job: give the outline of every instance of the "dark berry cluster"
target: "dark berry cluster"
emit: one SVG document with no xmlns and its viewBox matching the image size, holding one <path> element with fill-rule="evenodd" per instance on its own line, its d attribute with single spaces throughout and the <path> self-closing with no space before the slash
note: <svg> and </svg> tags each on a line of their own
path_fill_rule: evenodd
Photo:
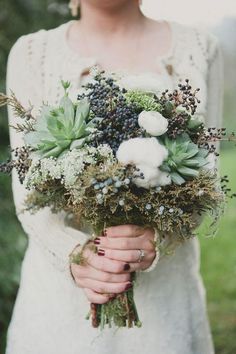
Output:
<svg viewBox="0 0 236 354">
<path fill-rule="evenodd" d="M 16 159 L 10 160 L 7 161 L 7 162 L 0 164 L 0 172 L 6 173 L 9 174 L 12 172 L 13 168 L 15 168 L 18 174 L 19 179 L 22 184 L 23 182 L 26 174 L 28 170 L 30 165 L 29 154 L 29 149 L 25 146 L 21 147 L 17 147 L 17 148 L 13 150 L 13 154 L 15 158 Z"/>
<path fill-rule="evenodd" d="M 196 111 L 197 105 L 201 101 L 195 96 L 200 89 L 193 90 L 189 84 L 189 80 L 185 79 L 185 84 L 179 84 L 177 89 L 170 93 L 169 90 L 165 90 L 162 94 L 159 100 L 163 108 L 162 113 L 168 120 L 169 122 L 167 135 L 171 138 L 175 139 L 179 135 L 183 134 L 184 132 L 188 132 L 195 141 L 198 138 L 200 133 L 203 129 L 203 125 L 199 125 L 198 127 L 194 127 L 194 129 L 189 129 L 189 121 L 191 117 Z"/>
<path fill-rule="evenodd" d="M 227 175 L 226 175 L 221 178 L 221 188 L 225 195 L 230 198 L 234 198 L 236 197 L 236 193 L 232 193 L 232 192 L 231 188 L 228 187 L 229 181 L 229 179 Z"/>
<path fill-rule="evenodd" d="M 198 88 L 194 90 L 191 89 L 193 88 L 189 85 L 189 81 L 190 80 L 186 79 L 184 84 L 178 84 L 179 89 L 174 90 L 171 94 L 168 89 L 164 92 L 163 92 L 161 97 L 160 100 L 164 107 L 166 103 L 169 102 L 172 104 L 174 109 L 175 109 L 180 106 L 184 107 L 189 113 L 190 114 L 195 114 L 197 107 L 197 106 L 200 102 L 200 101 L 196 96 L 200 89 Z"/>
<path fill-rule="evenodd" d="M 107 78 L 104 75 L 104 71 L 95 76 L 95 83 L 89 83 L 84 86 L 86 89 L 86 93 L 78 96 L 78 100 L 87 96 L 90 102 L 90 107 L 92 114 L 96 117 L 102 118 L 98 124 L 99 134 L 96 134 L 96 139 L 91 143 L 94 145 L 105 144 L 109 144 L 115 153 L 122 141 L 142 135 L 142 132 L 138 124 L 138 116 L 140 112 L 135 104 L 128 103 L 124 95 L 126 91 L 118 86 L 111 77 Z"/>
<path fill-rule="evenodd" d="M 168 128 L 167 135 L 171 138 L 176 139 L 177 136 L 182 134 L 187 130 L 187 126 L 189 121 L 189 115 L 183 112 L 176 115 L 170 119 L 168 119 Z"/>
<path fill-rule="evenodd" d="M 211 153 L 215 153 L 216 156 L 220 155 L 216 152 L 216 143 L 225 140 L 234 140 L 230 137 L 226 138 L 227 133 L 226 132 L 226 128 L 220 128 L 212 127 L 214 128 L 209 128 L 203 132 L 200 136 L 198 140 L 198 144 L 206 149 Z"/>
</svg>

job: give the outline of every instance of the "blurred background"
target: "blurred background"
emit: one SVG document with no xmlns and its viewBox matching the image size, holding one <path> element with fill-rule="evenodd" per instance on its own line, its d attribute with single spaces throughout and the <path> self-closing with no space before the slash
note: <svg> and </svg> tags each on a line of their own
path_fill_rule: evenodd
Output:
<svg viewBox="0 0 236 354">
<path fill-rule="evenodd" d="M 208 309 L 217 354 L 236 354 L 236 210 L 236 200 L 231 200 L 226 212 L 220 223 L 218 233 L 215 238 L 206 238 L 203 231 L 200 239 L 202 252 L 201 256 L 202 260 L 201 271 L 207 291 Z M 201 24 L 218 36 L 223 50 L 225 66 L 224 123 L 229 131 L 236 131 L 236 8 L 235 0 L 200 0 L 196 1 L 182 0 L 175 2 L 171 0 L 143 0 L 143 10 L 148 16 L 158 19 L 169 19 L 179 22 L 190 24 Z M 19 284 L 21 263 L 27 244 L 27 240 L 21 227 L 16 218 L 12 198 L 10 177 L 0 175 L 0 354 L 5 352 L 5 338 Z M 52 28 L 70 19 L 66 0 L 0 0 L 0 91 L 5 93 L 5 80 L 7 57 L 11 46 L 19 36 L 44 28 Z M 223 144 L 221 148 L 221 166 L 222 174 L 226 174 L 230 177 L 232 190 L 236 191 L 236 151 L 233 144 Z M 0 161 L 6 160 L 9 155 L 9 144 L 6 109 L 0 109 Z"/>
</svg>

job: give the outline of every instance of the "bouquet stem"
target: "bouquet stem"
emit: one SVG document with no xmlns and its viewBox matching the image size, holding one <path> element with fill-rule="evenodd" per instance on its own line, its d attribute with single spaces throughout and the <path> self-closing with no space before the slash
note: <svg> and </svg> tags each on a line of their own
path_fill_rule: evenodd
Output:
<svg viewBox="0 0 236 354">
<path fill-rule="evenodd" d="M 141 325 L 134 300 L 133 287 L 125 292 L 118 294 L 115 298 L 104 304 L 97 304 L 91 303 L 90 308 L 90 315 L 88 318 L 91 316 L 92 326 L 96 328 L 100 327 L 101 331 L 107 324 L 111 328 L 113 323 L 117 327 L 126 327 L 131 328 L 135 326 L 141 327 Z M 136 279 L 135 278 L 135 273 L 132 273 L 132 280 Z"/>
</svg>

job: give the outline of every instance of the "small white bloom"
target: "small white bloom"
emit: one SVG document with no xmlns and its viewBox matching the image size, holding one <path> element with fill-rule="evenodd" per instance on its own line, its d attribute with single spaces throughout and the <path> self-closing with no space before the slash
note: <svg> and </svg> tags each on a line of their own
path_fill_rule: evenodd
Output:
<svg viewBox="0 0 236 354">
<path fill-rule="evenodd" d="M 159 142 L 156 138 L 152 137 L 153 138 L 135 138 L 122 142 L 118 149 L 116 155 L 119 162 L 125 165 L 132 164 L 137 165 L 144 164 L 150 167 L 159 167 L 168 156 L 168 150 L 162 145 Z"/>
<path fill-rule="evenodd" d="M 204 190 L 200 189 L 197 193 L 197 196 L 202 197 L 200 196 L 204 195 Z"/>
<path fill-rule="evenodd" d="M 162 114 L 158 112 L 154 111 L 142 111 L 139 115 L 138 119 L 138 123 L 141 128 L 142 128 L 148 133 L 153 136 L 159 136 L 164 134 L 168 129 L 168 120 L 162 116 Z"/>
</svg>

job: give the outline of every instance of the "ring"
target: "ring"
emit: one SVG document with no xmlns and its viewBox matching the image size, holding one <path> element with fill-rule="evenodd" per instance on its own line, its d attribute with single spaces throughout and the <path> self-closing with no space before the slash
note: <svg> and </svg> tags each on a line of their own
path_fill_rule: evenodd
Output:
<svg viewBox="0 0 236 354">
<path fill-rule="evenodd" d="M 139 255 L 138 262 L 140 263 L 143 259 L 145 257 L 145 253 L 144 250 L 140 249 L 137 251 L 139 251 Z"/>
</svg>

